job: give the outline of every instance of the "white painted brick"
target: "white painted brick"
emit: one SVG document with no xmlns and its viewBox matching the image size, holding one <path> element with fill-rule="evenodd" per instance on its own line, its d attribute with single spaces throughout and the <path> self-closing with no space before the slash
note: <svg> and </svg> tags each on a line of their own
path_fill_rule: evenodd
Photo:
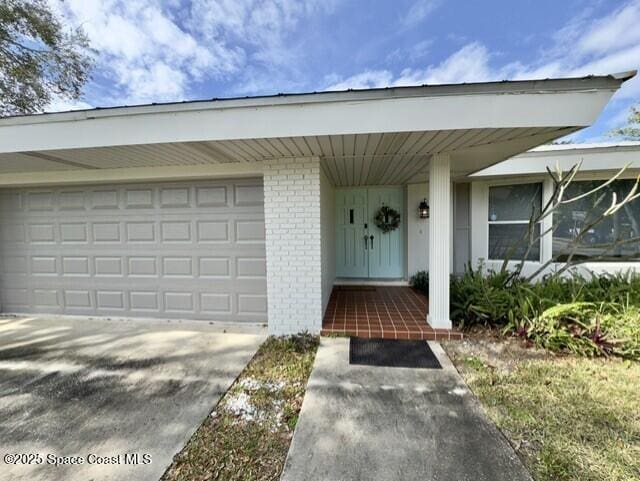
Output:
<svg viewBox="0 0 640 481">
<path fill-rule="evenodd" d="M 320 198 L 320 172 L 319 159 L 274 159 L 265 162 L 264 176 L 268 306 L 270 332 L 279 335 L 308 331 L 316 334 L 320 331 L 322 314 L 321 285 Z"/>
</svg>

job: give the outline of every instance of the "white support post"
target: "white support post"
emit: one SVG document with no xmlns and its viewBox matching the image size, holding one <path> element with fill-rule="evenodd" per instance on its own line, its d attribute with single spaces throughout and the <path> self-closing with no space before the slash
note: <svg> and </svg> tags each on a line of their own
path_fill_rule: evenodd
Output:
<svg viewBox="0 0 640 481">
<path fill-rule="evenodd" d="M 449 291 L 451 246 L 451 197 L 450 158 L 449 154 L 438 153 L 431 157 L 429 169 L 429 193 L 430 215 L 429 242 L 429 307 L 428 322 L 434 328 L 451 329 L 450 313 L 450 295 Z"/>
</svg>

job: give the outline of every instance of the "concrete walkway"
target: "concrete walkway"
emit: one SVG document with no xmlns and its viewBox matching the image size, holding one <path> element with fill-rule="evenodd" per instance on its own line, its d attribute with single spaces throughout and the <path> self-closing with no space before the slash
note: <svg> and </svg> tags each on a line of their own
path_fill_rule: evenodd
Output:
<svg viewBox="0 0 640 481">
<path fill-rule="evenodd" d="M 281 481 L 325 480 L 330 481 L 380 480 L 426 481 L 522 481 L 531 479 L 505 438 L 483 414 L 477 400 L 469 391 L 439 344 L 430 343 L 443 366 L 442 370 L 367 367 L 349 365 L 349 340 L 342 338 L 323 338 L 317 356 Z"/>
<path fill-rule="evenodd" d="M 154 481 L 158 479 L 248 362 L 266 336 L 264 332 L 258 334 L 226 333 L 204 322 L 117 321 L 53 318 L 23 318 L 19 319 L 0 319 L 0 480 L 50 481 L 121 480 Z M 83 459 L 81 465 L 52 465 L 60 455 Z M 16 466 L 6 457 L 22 453 L 40 455 L 40 464 L 36 458 L 19 460 Z"/>
</svg>

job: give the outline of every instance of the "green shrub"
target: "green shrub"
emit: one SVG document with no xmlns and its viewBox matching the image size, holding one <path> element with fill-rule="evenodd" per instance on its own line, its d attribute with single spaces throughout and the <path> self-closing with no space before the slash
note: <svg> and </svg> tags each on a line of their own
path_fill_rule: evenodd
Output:
<svg viewBox="0 0 640 481">
<path fill-rule="evenodd" d="M 565 351 L 584 356 L 614 355 L 634 359 L 640 359 L 640 310 L 635 307 L 621 307 L 616 304 L 607 303 L 575 302 L 576 303 L 561 304 L 547 309 L 535 317 L 507 324 L 504 333 L 514 333 L 533 342 L 538 346 L 554 351 Z"/>
<path fill-rule="evenodd" d="M 522 308 L 519 297 L 514 294 L 514 289 L 518 290 L 523 283 L 519 278 L 511 278 L 510 274 L 491 271 L 484 272 L 481 265 L 475 270 L 467 268 L 461 277 L 451 277 L 450 292 L 451 318 L 462 328 L 478 324 L 496 326 L 501 326 L 507 323 L 511 316 L 518 317 Z"/>
<path fill-rule="evenodd" d="M 428 272 L 423 270 L 417 272 L 411 277 L 410 281 L 410 285 L 415 288 L 419 290 L 428 296 L 429 290 L 429 276 Z"/>
<path fill-rule="evenodd" d="M 484 325 L 502 328 L 505 334 L 513 334 L 527 339 L 539 346 L 556 351 L 567 351 L 582 355 L 611 355 L 640 359 L 640 276 L 632 272 L 610 275 L 591 275 L 587 277 L 575 274 L 564 277 L 548 276 L 535 283 L 529 282 L 508 272 L 485 271 L 481 265 L 476 269 L 467 268 L 463 275 L 451 278 L 451 318 L 458 327 L 467 328 L 476 325 Z"/>
<path fill-rule="evenodd" d="M 640 276 L 631 271 L 624 273 L 596 275 L 592 274 L 588 277 L 575 273 L 565 277 L 547 276 L 537 283 L 531 286 L 537 297 L 543 302 L 554 304 L 558 303 L 585 302 L 607 302 L 625 305 L 640 305 Z"/>
</svg>

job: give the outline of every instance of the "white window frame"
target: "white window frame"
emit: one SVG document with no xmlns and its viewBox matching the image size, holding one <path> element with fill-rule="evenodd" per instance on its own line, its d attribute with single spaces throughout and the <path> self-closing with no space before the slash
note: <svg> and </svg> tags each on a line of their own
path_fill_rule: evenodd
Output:
<svg viewBox="0 0 640 481">
<path fill-rule="evenodd" d="M 502 263 L 505 259 L 493 259 L 489 258 L 489 250 L 490 240 L 489 233 L 491 225 L 528 225 L 529 220 L 513 220 L 501 221 L 499 220 L 493 221 L 489 219 L 489 192 L 492 187 L 500 187 L 516 185 L 522 185 L 539 184 L 541 188 L 541 210 L 545 203 L 545 184 L 542 180 L 532 179 L 519 179 L 519 181 L 510 181 L 492 182 L 487 184 L 487 199 L 485 213 L 485 217 L 487 223 L 486 236 L 486 244 L 487 248 L 485 257 L 488 262 L 497 262 Z M 538 260 L 525 260 L 526 263 L 530 263 L 541 264 L 543 257 L 543 238 L 539 239 L 540 244 Z M 539 222 L 540 228 L 540 233 L 544 232 L 543 226 L 543 222 Z M 521 260 L 511 260 L 510 263 L 519 263 Z"/>
</svg>

